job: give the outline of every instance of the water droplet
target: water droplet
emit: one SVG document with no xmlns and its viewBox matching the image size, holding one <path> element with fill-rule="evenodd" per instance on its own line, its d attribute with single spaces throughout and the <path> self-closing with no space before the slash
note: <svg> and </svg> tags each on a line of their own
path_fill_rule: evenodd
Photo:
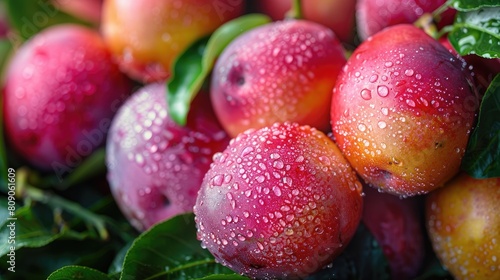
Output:
<svg viewBox="0 0 500 280">
<path fill-rule="evenodd" d="M 382 109 L 381 107 L 381 111 L 383 115 L 387 116 L 389 112 L 389 111 L 387 107 L 383 107 Z"/>
<path fill-rule="evenodd" d="M 279 197 L 280 195 L 281 197 L 282 192 L 281 194 L 281 189 L 277 186 L 273 186 L 272 191 L 273 189 L 274 194 Z"/>
<path fill-rule="evenodd" d="M 285 166 L 284 165 L 283 161 L 279 160 L 275 160 L 277 161 L 274 161 L 273 166 L 274 168 L 281 169 Z"/>
<path fill-rule="evenodd" d="M 294 230 L 291 228 L 286 228 L 284 232 L 285 232 L 285 235 L 290 236 L 294 234 Z"/>
<path fill-rule="evenodd" d="M 393 63 L 389 61 L 387 61 L 387 63 L 386 61 L 384 65 L 387 67 L 392 67 L 393 65 Z"/>
<path fill-rule="evenodd" d="M 410 69 L 406 69 L 408 70 L 405 70 L 404 74 L 409 77 L 413 76 L 414 72 L 414 70 Z"/>
<path fill-rule="evenodd" d="M 378 124 L 379 128 L 383 129 L 384 128 L 388 125 L 383 121 L 379 121 Z"/>
<path fill-rule="evenodd" d="M 356 76 L 354 77 L 360 77 L 361 73 L 358 71 L 357 72 L 356 71 L 354 75 Z"/>
<path fill-rule="evenodd" d="M 438 101 L 433 100 L 432 99 L 431 104 L 434 108 L 438 108 L 440 105 Z"/>
<path fill-rule="evenodd" d="M 378 86 L 377 88 L 377 92 L 379 96 L 384 97 L 385 97 L 389 94 L 389 90 L 387 86 L 381 85 L 383 86 Z"/>
<path fill-rule="evenodd" d="M 224 175 L 218 174 L 219 175 L 215 175 L 212 179 L 212 185 L 217 186 L 221 186 L 223 183 L 224 179 Z"/>
<path fill-rule="evenodd" d="M 293 61 L 293 56 L 291 55 L 286 55 L 285 58 L 286 63 L 292 63 Z"/>
<path fill-rule="evenodd" d="M 375 74 L 371 76 L 369 80 L 369 81 L 373 83 L 377 81 L 378 77 L 378 76 L 379 75 Z"/>
<path fill-rule="evenodd" d="M 242 152 L 241 155 L 242 157 L 246 156 L 250 153 L 254 151 L 254 148 L 252 147 L 245 147 Z"/>
<path fill-rule="evenodd" d="M 265 179 L 266 178 L 262 175 L 260 175 L 256 177 L 256 181 L 260 183 L 263 183 Z"/>
<path fill-rule="evenodd" d="M 362 89 L 360 93 L 362 98 L 365 100 L 370 100 L 372 96 L 371 95 L 371 91 L 367 89 Z"/>
<path fill-rule="evenodd" d="M 407 105 L 411 107 L 415 107 L 416 105 L 414 101 L 410 99 L 407 99 L 406 102 Z"/>
<path fill-rule="evenodd" d="M 364 132 L 366 129 L 366 125 L 365 125 L 361 123 L 358 125 L 358 129 L 362 132 Z"/>
<path fill-rule="evenodd" d="M 421 74 L 416 74 L 415 77 L 418 81 L 419 80 L 422 78 Z"/>
</svg>

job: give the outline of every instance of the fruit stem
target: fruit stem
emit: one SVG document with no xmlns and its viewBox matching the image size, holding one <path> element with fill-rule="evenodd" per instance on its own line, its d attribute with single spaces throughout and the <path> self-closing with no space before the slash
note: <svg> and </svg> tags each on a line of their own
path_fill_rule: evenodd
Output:
<svg viewBox="0 0 500 280">
<path fill-rule="evenodd" d="M 419 19 L 414 22 L 415 26 L 421 29 L 427 34 L 432 37 L 432 38 L 437 39 L 439 38 L 439 34 L 438 29 L 434 21 L 432 14 L 428 13 L 424 13 Z"/>
<path fill-rule="evenodd" d="M 301 19 L 303 18 L 302 7 L 302 1 L 300 0 L 293 0 L 293 4 L 291 10 L 287 12 L 286 17 L 286 19 Z"/>
<path fill-rule="evenodd" d="M 67 200 L 57 195 L 34 187 L 26 183 L 27 174 L 26 174 L 25 170 L 19 170 L 18 191 L 17 195 L 29 201 L 34 201 L 49 205 L 55 208 L 59 208 L 80 218 L 87 223 L 92 225 L 97 230 L 99 237 L 103 240 L 109 239 L 109 234 L 106 228 L 104 218 L 96 214 L 89 211 L 78 204 Z"/>
</svg>

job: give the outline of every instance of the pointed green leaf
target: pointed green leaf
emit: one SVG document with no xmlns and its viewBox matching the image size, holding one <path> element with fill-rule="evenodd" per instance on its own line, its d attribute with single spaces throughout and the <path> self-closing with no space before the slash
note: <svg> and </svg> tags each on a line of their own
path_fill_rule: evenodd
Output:
<svg viewBox="0 0 500 280">
<path fill-rule="evenodd" d="M 111 278 L 107 275 L 97 270 L 90 268 L 82 266 L 67 266 L 53 272 L 46 280 L 78 280 L 82 279 L 103 280 L 110 280 Z"/>
<path fill-rule="evenodd" d="M 181 125 L 185 125 L 190 104 L 202 86 L 212 69 L 216 59 L 227 45 L 238 36 L 243 33 L 258 26 L 265 24 L 271 21 L 269 17 L 259 14 L 248 14 L 230 21 L 224 24 L 220 27 L 208 38 L 204 38 L 195 43 L 191 46 L 178 57 L 175 62 L 172 76 L 167 83 L 167 96 L 168 107 L 170 115 L 175 122 Z"/>
<path fill-rule="evenodd" d="M 3 256 L 9 252 L 11 246 L 14 246 L 16 250 L 25 247 L 35 248 L 44 246 L 62 237 L 80 240 L 85 239 L 88 235 L 84 233 L 80 233 L 66 229 L 59 231 L 55 231 L 52 227 L 54 221 L 45 221 L 39 218 L 41 208 L 37 208 L 37 211 L 29 206 L 25 206 L 18 209 L 14 217 L 9 217 L 10 219 L 2 221 L 0 229 L 0 240 L 8 240 L 11 235 L 11 230 L 14 229 L 16 234 L 13 237 L 15 243 L 3 242 L 0 243 L 0 256 Z"/>
<path fill-rule="evenodd" d="M 500 7 L 496 7 L 494 8 L 483 8 L 468 12 L 459 12 L 451 31 L 448 36 L 450 42 L 460 55 L 475 54 L 487 58 L 500 58 Z"/>
<path fill-rule="evenodd" d="M 499 0 L 449 0 L 448 5 L 455 9 L 462 11 L 468 11 L 478 9 L 484 7 L 496 7 L 500 6 L 500 2 L 497 1 Z"/>
<path fill-rule="evenodd" d="M 491 83 L 484 96 L 481 105 L 477 125 L 470 138 L 466 152 L 462 161 L 462 169 L 474 178 L 483 178 L 500 177 L 500 74 L 498 74 Z"/>
<path fill-rule="evenodd" d="M 215 260 L 208 251 L 202 248 L 200 242 L 196 237 L 196 230 L 193 213 L 177 216 L 154 226 L 137 238 L 134 242 L 126 255 L 121 276 L 122 280 L 133 279 L 194 279 L 214 274 L 235 274 L 231 270 L 215 262 Z"/>
</svg>

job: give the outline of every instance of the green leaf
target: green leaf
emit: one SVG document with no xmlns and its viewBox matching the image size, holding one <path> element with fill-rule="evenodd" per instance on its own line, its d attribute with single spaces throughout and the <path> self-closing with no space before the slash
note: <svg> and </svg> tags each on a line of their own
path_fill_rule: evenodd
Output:
<svg viewBox="0 0 500 280">
<path fill-rule="evenodd" d="M 500 3 L 496 0 L 450 0 L 449 2 L 448 0 L 448 5 L 453 8 L 462 11 L 469 11 L 478 9 L 484 7 L 496 7 L 500 6 Z"/>
<path fill-rule="evenodd" d="M 367 228 L 362 224 L 360 224 L 353 238 L 343 253 L 335 259 L 331 265 L 307 278 L 307 280 L 345 279 L 370 280 L 372 279 L 385 280 L 390 280 L 390 268 L 382 250 L 375 238 Z"/>
<path fill-rule="evenodd" d="M 46 280 L 70 280 L 74 279 L 75 280 L 80 279 L 85 280 L 83 279 L 102 280 L 110 280 L 111 278 L 107 275 L 97 270 L 90 268 L 82 266 L 66 266 L 52 273 Z"/>
<path fill-rule="evenodd" d="M 493 8 L 483 8 L 468 12 L 458 12 L 456 20 L 448 37 L 450 42 L 460 55 L 476 54 L 485 58 L 500 58 L 500 7 L 495 7 Z"/>
<path fill-rule="evenodd" d="M 270 18 L 264 15 L 258 14 L 248 14 L 230 21 L 220 27 L 208 38 L 202 38 L 187 49 L 177 58 L 173 68 L 173 72 L 172 76 L 167 83 L 167 97 L 169 113 L 173 120 L 180 125 L 185 125 L 190 104 L 202 86 L 205 80 L 210 73 L 217 58 L 226 46 L 239 35 L 247 31 L 256 27 L 271 22 Z"/>
<path fill-rule="evenodd" d="M 45 28 L 56 24 L 67 23 L 73 23 L 89 25 L 89 23 L 69 15 L 57 9 L 47 0 L 25 0 L 21 1 L 17 0 L 5 0 L 7 14 L 11 27 L 17 31 L 18 38 L 11 38 L 19 43 L 29 38 Z"/>
<path fill-rule="evenodd" d="M 7 171 L 9 167 L 7 161 L 5 140 L 3 130 L 3 114 L 0 114 L 0 189 L 6 189 L 8 182 L 8 173 Z M 12 43 L 8 40 L 4 39 L 0 41 L 0 80 L 4 80 L 3 79 L 4 68 L 12 50 Z M 0 98 L 0 108 L 3 108 L 3 94 Z"/>
<path fill-rule="evenodd" d="M 39 211 L 42 211 L 41 208 L 32 208 L 28 206 L 25 206 L 18 209 L 14 218 L 16 220 L 7 220 L 3 221 L 0 230 L 0 240 L 6 240 L 6 242 L 0 242 L 0 256 L 3 256 L 11 251 L 11 246 L 15 246 L 16 250 L 25 247 L 35 248 L 44 246 L 62 237 L 80 240 L 86 239 L 87 234 L 73 231 L 68 229 L 54 230 L 52 221 L 47 222 L 39 218 Z M 7 240 L 13 240 L 11 244 Z"/>
<path fill-rule="evenodd" d="M 235 274 L 231 270 L 217 263 L 207 250 L 204 250 L 196 237 L 196 231 L 194 219 L 194 215 L 191 213 L 177 216 L 154 226 L 137 238 L 126 255 L 121 276 L 122 280 L 133 279 L 194 279 L 214 274 Z"/>
<path fill-rule="evenodd" d="M 483 178 L 500 177 L 500 74 L 498 74 L 491 83 L 486 92 L 481 103 L 477 125 L 470 138 L 462 163 L 462 169 L 471 176 L 477 178 Z"/>
</svg>

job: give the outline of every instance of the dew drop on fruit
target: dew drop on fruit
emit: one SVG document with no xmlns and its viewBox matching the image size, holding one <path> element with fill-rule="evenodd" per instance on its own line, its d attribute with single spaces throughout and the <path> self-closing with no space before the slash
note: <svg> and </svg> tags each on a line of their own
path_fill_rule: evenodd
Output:
<svg viewBox="0 0 500 280">
<path fill-rule="evenodd" d="M 387 63 L 386 61 L 384 65 L 387 67 L 392 67 L 393 65 L 393 63 L 389 61 L 387 61 Z"/>
<path fill-rule="evenodd" d="M 409 77 L 413 76 L 414 72 L 414 70 L 412 69 L 409 69 L 405 70 L 404 74 Z"/>
<path fill-rule="evenodd" d="M 243 157 L 247 156 L 249 154 L 254 151 L 253 147 L 245 147 L 242 152 L 241 155 Z"/>
<path fill-rule="evenodd" d="M 384 97 L 385 97 L 389 94 L 389 90 L 387 86 L 382 85 L 377 87 L 377 92 L 379 96 Z"/>
<path fill-rule="evenodd" d="M 263 183 L 265 181 L 265 177 L 262 175 L 260 175 L 256 177 L 256 181 L 259 183 Z"/>
<path fill-rule="evenodd" d="M 410 99 L 407 99 L 406 102 L 407 105 L 411 107 L 415 107 L 416 105 L 414 101 Z"/>
<path fill-rule="evenodd" d="M 388 125 L 383 121 L 379 121 L 378 124 L 379 128 L 383 129 L 384 128 Z"/>
<path fill-rule="evenodd" d="M 221 186 L 223 182 L 224 178 L 224 176 L 220 174 L 216 175 L 212 178 L 212 184 L 215 186 Z"/>
<path fill-rule="evenodd" d="M 278 186 L 273 186 L 272 191 L 273 189 L 274 194 L 279 197 L 282 195 L 281 190 Z"/>
<path fill-rule="evenodd" d="M 370 100 L 372 96 L 371 95 L 371 91 L 367 89 L 362 89 L 360 93 L 362 98 L 365 100 Z"/>
<path fill-rule="evenodd" d="M 388 115 L 389 111 L 387 107 L 382 107 L 381 110 L 382 114 L 386 116 Z"/>
<path fill-rule="evenodd" d="M 369 80 L 369 81 L 373 83 L 377 81 L 378 77 L 378 76 L 379 75 L 375 74 L 371 76 Z"/>
<path fill-rule="evenodd" d="M 366 129 L 366 125 L 365 125 L 361 123 L 361 124 L 358 125 L 358 129 L 362 132 L 364 132 Z"/>
</svg>

